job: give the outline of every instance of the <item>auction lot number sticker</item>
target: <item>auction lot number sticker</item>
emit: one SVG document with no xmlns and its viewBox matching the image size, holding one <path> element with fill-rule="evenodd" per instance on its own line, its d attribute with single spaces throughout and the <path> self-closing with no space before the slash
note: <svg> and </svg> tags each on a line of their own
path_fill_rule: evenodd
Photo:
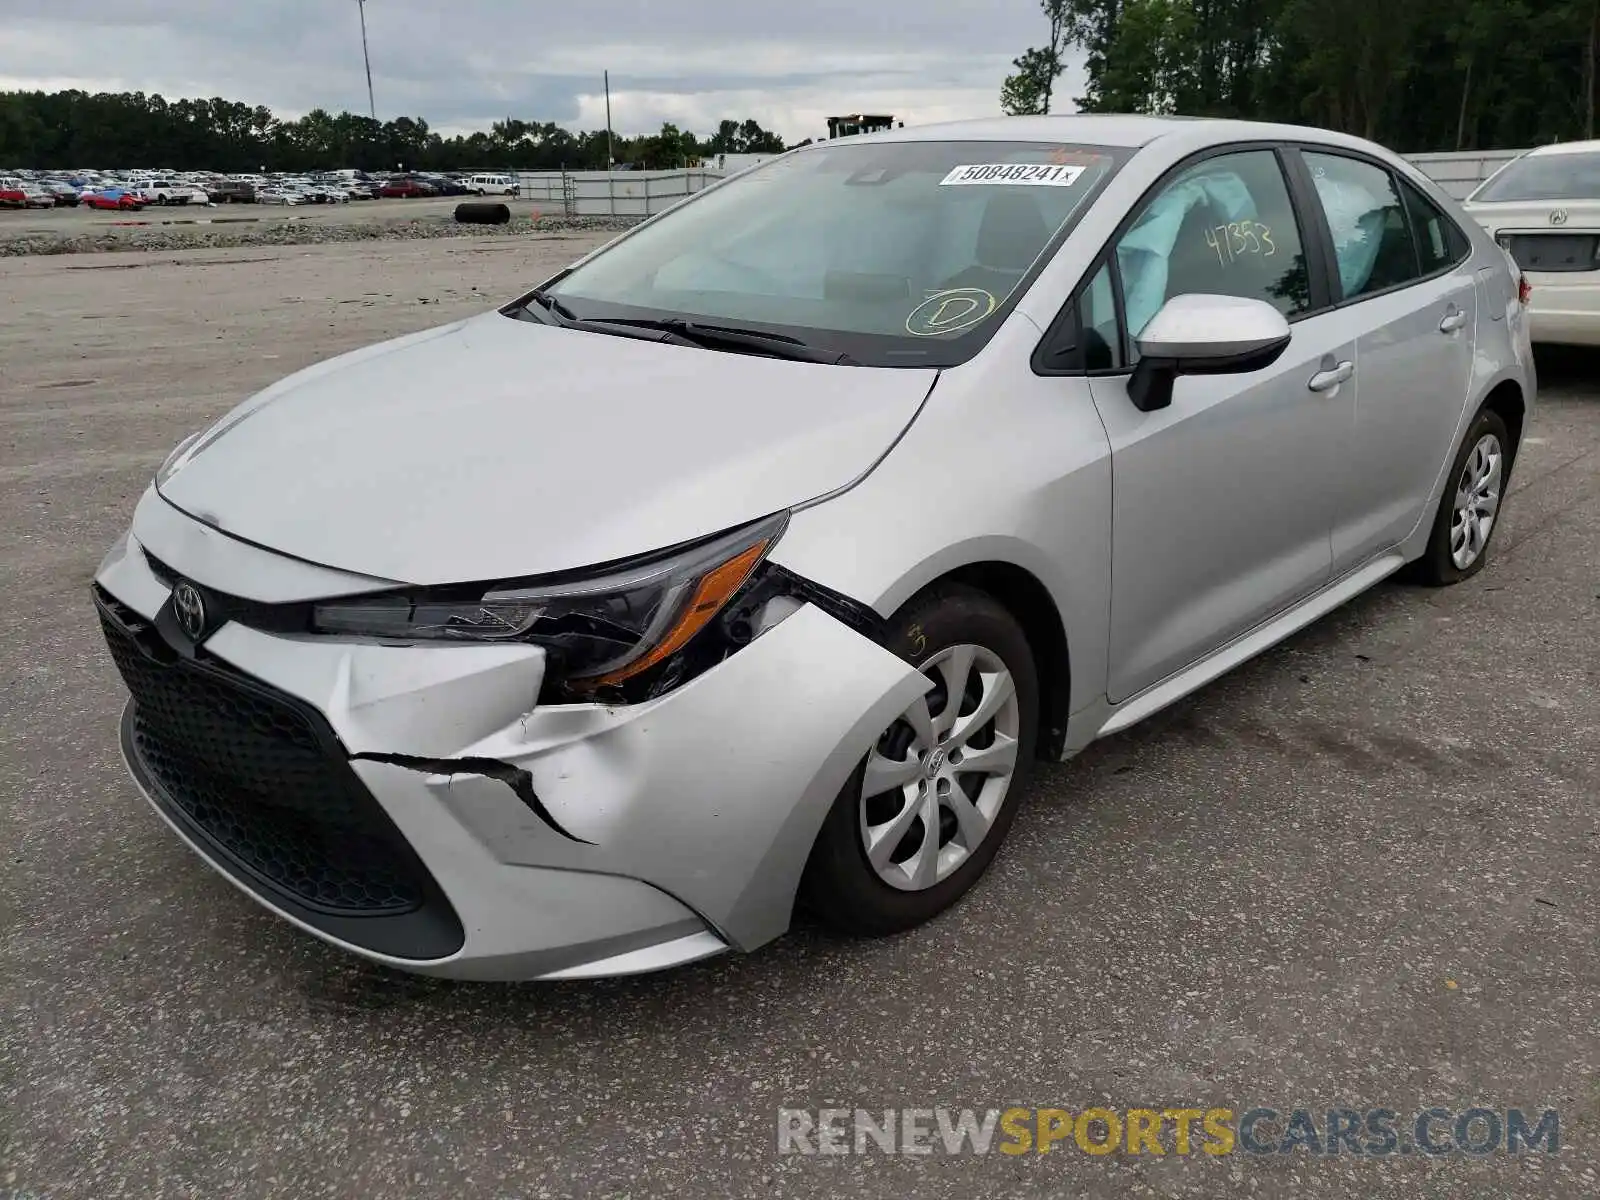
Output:
<svg viewBox="0 0 1600 1200">
<path fill-rule="evenodd" d="M 940 186 L 987 185 L 1072 186 L 1081 176 L 1085 168 L 1079 165 L 1034 164 L 977 164 L 956 166 L 941 181 Z"/>
</svg>

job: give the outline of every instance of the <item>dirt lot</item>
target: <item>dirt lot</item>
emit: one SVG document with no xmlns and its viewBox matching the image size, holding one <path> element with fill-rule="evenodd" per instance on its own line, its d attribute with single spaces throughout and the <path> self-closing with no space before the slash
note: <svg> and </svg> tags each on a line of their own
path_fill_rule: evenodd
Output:
<svg viewBox="0 0 1600 1200">
<path fill-rule="evenodd" d="M 968 901 L 931 926 L 885 943 L 844 944 L 804 928 L 760 952 L 644 979 L 566 985 L 468 986 L 398 977 L 370 969 L 267 916 L 195 861 L 139 799 L 116 757 L 114 725 L 124 694 L 97 632 L 86 587 L 155 466 L 176 440 L 275 378 L 333 353 L 485 308 L 586 251 L 596 238 L 523 238 L 0 260 L 0 541 L 10 633 L 0 645 L 0 815 L 6 835 L 0 879 L 0 1197 L 466 1195 L 989 1195 L 1029 1188 L 1062 1195 L 1595 1196 L 1600 1186 L 1600 358 L 1552 356 L 1491 567 L 1472 584 L 1440 593 L 1386 585 L 1166 714 L 1044 774 L 990 876 Z M 1042 1157 L 777 1157 L 778 1107 L 1119 1107 L 1560 1109 L 1562 1152 L 1555 1157 L 1086 1156 L 1069 1143 Z"/>
</svg>

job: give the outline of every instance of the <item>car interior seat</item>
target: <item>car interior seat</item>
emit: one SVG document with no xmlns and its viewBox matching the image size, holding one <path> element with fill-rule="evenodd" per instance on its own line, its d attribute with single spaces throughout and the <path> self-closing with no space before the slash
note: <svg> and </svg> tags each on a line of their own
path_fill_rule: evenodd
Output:
<svg viewBox="0 0 1600 1200">
<path fill-rule="evenodd" d="M 986 202 L 975 244 L 974 263 L 943 283 L 944 288 L 981 288 L 1001 300 L 1015 288 L 1049 239 L 1050 229 L 1034 198 L 1023 187 L 1004 187 Z"/>
</svg>

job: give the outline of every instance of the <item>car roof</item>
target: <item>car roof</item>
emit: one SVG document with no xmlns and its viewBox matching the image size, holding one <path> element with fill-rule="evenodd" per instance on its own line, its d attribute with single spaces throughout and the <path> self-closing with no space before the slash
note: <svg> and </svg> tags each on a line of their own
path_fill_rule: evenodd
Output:
<svg viewBox="0 0 1600 1200">
<path fill-rule="evenodd" d="M 1135 149 L 1180 133 L 1216 142 L 1276 139 L 1368 148 L 1371 144 L 1352 136 L 1325 129 L 1294 125 L 1220 118 L 1123 114 L 1073 114 L 985 118 L 929 124 L 812 143 L 819 148 L 845 141 L 1040 141 Z"/>
<path fill-rule="evenodd" d="M 1185 119 L 1115 114 L 1100 115 L 1061 114 L 1055 115 L 984 118 L 936 123 L 853 136 L 848 141 L 923 141 L 927 140 L 1062 141 L 1131 148 L 1141 146 L 1187 123 Z"/>
<path fill-rule="evenodd" d="M 1528 157 L 1600 152 L 1600 140 L 1591 140 L 1552 144 L 1539 147 L 1529 152 Z"/>
</svg>

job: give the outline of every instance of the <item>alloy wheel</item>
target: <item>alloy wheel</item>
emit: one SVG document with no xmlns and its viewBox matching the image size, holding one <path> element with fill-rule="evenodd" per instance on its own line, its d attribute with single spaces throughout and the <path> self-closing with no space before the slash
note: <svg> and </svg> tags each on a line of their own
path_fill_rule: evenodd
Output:
<svg viewBox="0 0 1600 1200">
<path fill-rule="evenodd" d="M 863 850 L 872 869 L 883 882 L 901 891 L 922 891 L 950 877 L 980 846 L 989 833 L 1016 773 L 1021 711 L 1013 678 L 1000 658 L 985 647 L 963 643 L 938 652 L 918 667 L 933 684 L 880 738 L 867 758 L 861 792 L 859 826 Z"/>
<path fill-rule="evenodd" d="M 1466 570 L 1476 562 L 1486 547 L 1499 509 L 1503 471 L 1503 451 L 1498 437 L 1491 433 L 1481 437 L 1467 458 L 1457 483 L 1450 534 L 1450 550 L 1453 563 L 1458 570 Z"/>
</svg>

